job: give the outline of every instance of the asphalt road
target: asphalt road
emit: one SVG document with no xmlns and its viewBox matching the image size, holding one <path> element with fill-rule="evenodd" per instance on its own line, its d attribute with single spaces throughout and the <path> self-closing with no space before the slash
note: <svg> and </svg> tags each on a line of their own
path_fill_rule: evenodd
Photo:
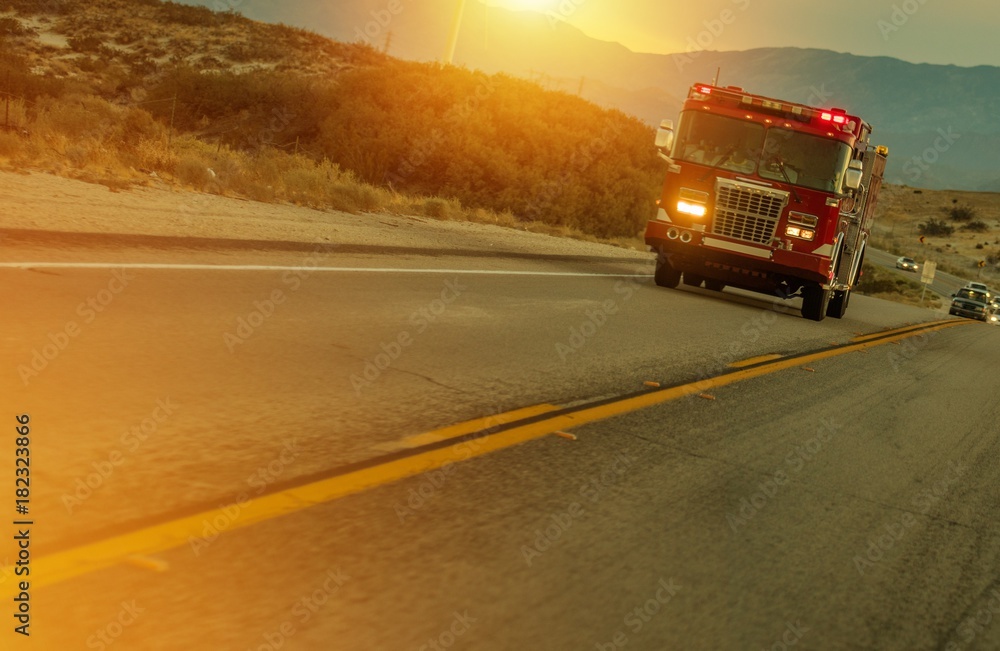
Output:
<svg viewBox="0 0 1000 651">
<path fill-rule="evenodd" d="M 934 279 L 928 286 L 929 291 L 937 294 L 949 302 L 952 295 L 960 288 L 966 286 L 967 280 L 940 270 L 936 270 Z M 888 269 L 895 271 L 903 276 L 919 282 L 921 281 L 921 272 L 910 272 L 897 269 L 895 263 L 899 256 L 872 248 L 867 251 L 866 257 L 868 261 Z M 925 261 L 917 260 L 922 271 Z"/>
<path fill-rule="evenodd" d="M 135 249 L 115 252 L 115 264 L 132 259 L 164 267 L 0 267 L 0 294 L 6 306 L 0 403 L 13 433 L 15 414 L 31 414 L 31 641 L 16 636 L 9 614 L 0 638 L 28 648 L 189 649 L 991 649 L 1000 647 L 998 565 L 996 404 L 999 331 L 975 322 L 866 340 L 867 335 L 941 319 L 940 314 L 857 296 L 843 320 L 805 321 L 792 303 L 735 291 L 664 290 L 651 286 L 649 264 L 616 260 L 519 259 L 247 251 L 227 252 Z M 102 253 L 64 248 L 33 251 L 33 260 L 101 263 Z M 19 590 L 8 566 L 0 586 L 12 615 Z M 7 443 L 2 470 L 13 486 L 14 443 Z M 728 364 L 769 354 L 738 377 Z M 17 559 L 12 524 L 0 558 Z M 471 419 L 486 419 L 475 426 L 425 435 Z M 222 262 L 241 269 L 172 268 Z M 465 433 L 464 448 L 435 442 Z"/>
</svg>

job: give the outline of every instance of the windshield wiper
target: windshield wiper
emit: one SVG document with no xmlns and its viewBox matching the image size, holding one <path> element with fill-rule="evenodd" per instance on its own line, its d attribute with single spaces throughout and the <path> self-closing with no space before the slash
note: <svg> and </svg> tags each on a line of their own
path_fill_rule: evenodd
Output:
<svg viewBox="0 0 1000 651">
<path fill-rule="evenodd" d="M 736 151 L 738 147 L 734 146 L 729 148 L 717 162 L 711 165 L 712 168 L 720 168 Z M 712 171 L 710 168 L 697 182 L 703 182 L 711 175 Z"/>
<path fill-rule="evenodd" d="M 789 184 L 792 195 L 797 203 L 802 203 L 801 199 L 798 195 L 792 182 L 785 168 L 784 162 L 780 158 L 774 157 L 773 161 L 777 163 L 779 170 L 787 183 Z"/>
</svg>

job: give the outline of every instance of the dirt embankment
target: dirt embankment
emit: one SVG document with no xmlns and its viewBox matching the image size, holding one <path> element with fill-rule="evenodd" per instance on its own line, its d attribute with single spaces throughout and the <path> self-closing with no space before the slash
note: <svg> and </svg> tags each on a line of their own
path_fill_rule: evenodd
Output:
<svg viewBox="0 0 1000 651">
<path fill-rule="evenodd" d="M 281 204 L 264 203 L 179 190 L 163 185 L 114 192 L 105 187 L 43 173 L 21 174 L 0 171 L 0 202 L 4 206 L 0 230 L 0 257 L 6 261 L 19 261 L 19 245 L 74 242 L 84 244 L 108 236 L 138 236 L 117 241 L 142 241 L 148 245 L 169 241 L 175 247 L 179 239 L 189 239 L 193 248 L 199 248 L 196 239 L 220 244 L 253 243 L 257 248 L 279 248 L 290 243 L 336 245 L 359 248 L 368 247 L 425 252 L 454 250 L 537 255 L 649 259 L 647 252 L 477 223 L 440 221 L 429 218 L 382 214 L 353 214 Z"/>
</svg>

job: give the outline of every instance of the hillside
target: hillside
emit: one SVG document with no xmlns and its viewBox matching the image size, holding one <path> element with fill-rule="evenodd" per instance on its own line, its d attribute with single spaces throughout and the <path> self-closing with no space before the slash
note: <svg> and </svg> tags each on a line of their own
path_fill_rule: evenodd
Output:
<svg viewBox="0 0 1000 651">
<path fill-rule="evenodd" d="M 393 59 L 366 45 L 338 43 L 302 29 L 258 23 L 237 15 L 153 0 L 66 1 L 43 12 L 35 2 L 11 1 L 0 18 L 0 61 L 11 100 L 0 139 L 0 166 L 14 172 L 41 170 L 104 185 L 116 191 L 136 186 L 191 189 L 204 193 L 351 211 L 375 211 L 485 222 L 581 237 L 622 238 L 632 246 L 650 213 L 664 173 L 651 145 L 652 129 L 617 111 L 603 110 L 569 93 L 547 92 L 524 80 Z M 993 277 L 1000 262 L 1000 210 L 995 195 L 889 186 L 882 195 L 876 245 L 921 259 L 932 258 L 963 276 Z M 953 235 L 918 241 L 919 223 L 948 217 L 955 206 L 971 207 L 986 231 L 969 231 L 959 222 Z M 585 88 L 613 96 L 614 86 L 586 80 Z M 974 264 L 982 259 L 990 263 L 982 272 Z"/>
<path fill-rule="evenodd" d="M 1000 124 L 994 119 L 1000 106 L 1000 68 L 985 66 L 970 68 L 909 63 L 885 57 L 862 57 L 823 50 L 767 48 L 741 52 L 707 51 L 674 55 L 636 54 L 621 45 L 592 39 L 570 25 L 530 12 L 513 12 L 468 1 L 455 62 L 492 73 L 503 72 L 537 81 L 547 88 L 578 94 L 603 106 L 617 108 L 654 126 L 664 117 L 674 118 L 690 84 L 711 80 L 721 67 L 721 82 L 808 104 L 844 107 L 865 117 L 876 126 L 876 137 L 892 151 L 887 174 L 890 182 L 934 189 L 1000 190 Z M 304 25 L 343 41 L 365 41 L 406 59 L 435 60 L 442 54 L 454 2 L 435 0 L 412 4 L 384 26 L 373 23 L 369 34 L 363 30 L 385 3 L 377 0 L 346 0 L 328 8 L 325 3 L 284 3 L 269 0 L 237 5 L 238 10 L 262 19 Z M 215 0 L 186 0 L 210 6 Z M 953 135 L 944 141 L 940 137 L 942 132 Z"/>
<path fill-rule="evenodd" d="M 874 244 L 882 249 L 909 256 L 922 263 L 926 260 L 934 260 L 941 269 L 967 279 L 981 278 L 1000 285 L 1000 197 L 992 193 L 923 190 L 897 186 L 886 186 L 880 198 L 876 225 L 873 231 Z M 933 220 L 955 228 L 951 235 L 926 235 L 921 243 L 921 225 Z M 965 214 L 971 215 L 968 219 L 956 220 L 953 216 L 953 210 L 961 217 Z M 987 263 L 981 268 L 977 265 L 981 261 Z"/>
<path fill-rule="evenodd" d="M 210 192 L 352 210 L 413 210 L 437 217 L 470 217 L 508 224 L 533 222 L 601 237 L 633 237 L 651 215 L 661 172 L 651 141 L 653 131 L 634 118 L 510 77 L 397 60 L 362 44 L 340 44 L 303 29 L 254 22 L 234 13 L 153 0 L 66 0 L 56 5 L 12 0 L 0 21 L 0 64 L 7 72 L 11 101 L 7 128 L 0 136 L 0 157 L 13 169 L 40 168 L 117 187 L 156 178 Z"/>
</svg>

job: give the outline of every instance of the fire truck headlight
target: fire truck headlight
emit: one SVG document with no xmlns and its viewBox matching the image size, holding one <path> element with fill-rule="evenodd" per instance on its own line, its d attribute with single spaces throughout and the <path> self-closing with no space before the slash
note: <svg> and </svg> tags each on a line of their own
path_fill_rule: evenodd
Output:
<svg viewBox="0 0 1000 651">
<path fill-rule="evenodd" d="M 802 228 L 798 226 L 787 226 L 785 233 L 788 237 L 793 237 L 810 241 L 815 238 L 815 231 L 810 229 Z"/>
<path fill-rule="evenodd" d="M 677 205 L 677 211 L 680 213 L 700 218 L 705 216 L 707 211 L 706 206 L 703 204 L 680 200 Z"/>
</svg>

